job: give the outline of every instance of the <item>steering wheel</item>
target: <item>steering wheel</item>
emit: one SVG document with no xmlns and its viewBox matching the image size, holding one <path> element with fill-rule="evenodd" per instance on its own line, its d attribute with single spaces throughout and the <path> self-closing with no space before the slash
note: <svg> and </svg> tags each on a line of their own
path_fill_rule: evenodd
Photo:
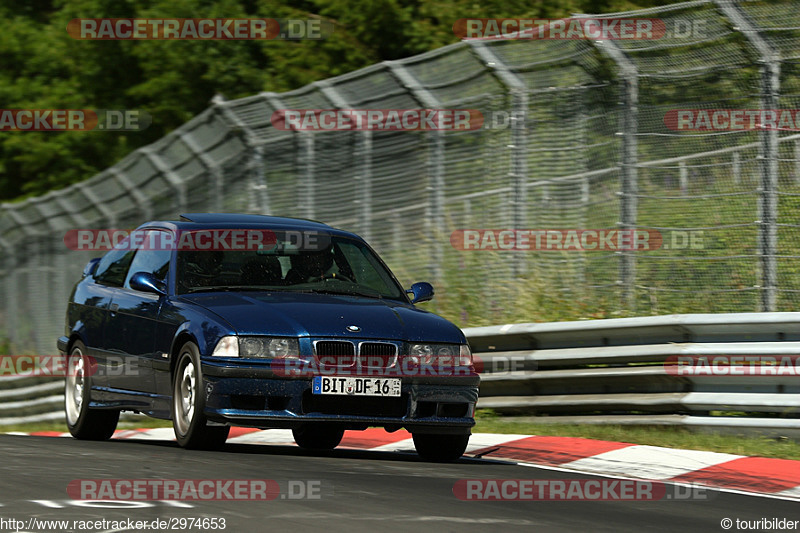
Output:
<svg viewBox="0 0 800 533">
<path fill-rule="evenodd" d="M 329 274 L 324 274 L 318 277 L 318 281 L 323 281 L 329 279 L 343 279 L 352 283 L 356 283 L 351 278 L 341 273 L 331 273 Z"/>
</svg>

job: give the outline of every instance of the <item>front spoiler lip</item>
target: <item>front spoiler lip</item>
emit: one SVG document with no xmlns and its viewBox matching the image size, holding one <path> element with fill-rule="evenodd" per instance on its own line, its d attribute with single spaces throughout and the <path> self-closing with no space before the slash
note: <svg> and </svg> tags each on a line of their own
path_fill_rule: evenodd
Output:
<svg viewBox="0 0 800 533">
<path fill-rule="evenodd" d="M 253 427 L 275 427 L 279 425 L 289 427 L 298 427 L 304 423 L 311 422 L 337 423 L 347 425 L 355 425 L 403 427 L 413 432 L 460 432 L 469 433 L 469 429 L 475 425 L 474 418 L 448 418 L 438 417 L 420 418 L 398 417 L 379 417 L 348 415 L 308 414 L 299 415 L 290 411 L 258 411 L 234 409 L 212 409 L 206 408 L 204 414 L 211 420 L 236 426 Z"/>
</svg>

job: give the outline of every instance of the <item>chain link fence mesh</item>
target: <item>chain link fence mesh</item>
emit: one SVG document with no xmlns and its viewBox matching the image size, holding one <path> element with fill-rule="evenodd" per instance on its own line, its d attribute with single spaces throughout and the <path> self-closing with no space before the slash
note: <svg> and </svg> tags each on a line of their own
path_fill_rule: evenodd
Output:
<svg viewBox="0 0 800 533">
<path fill-rule="evenodd" d="M 18 203 L 1 205 L 0 217 L 1 276 L 0 332 L 16 350 L 54 351 L 55 338 L 62 334 L 67 298 L 85 263 L 97 253 L 69 251 L 62 241 L 66 230 L 77 228 L 132 228 L 149 219 L 174 219 L 182 212 L 246 212 L 312 218 L 362 234 L 378 251 L 404 284 L 428 278 L 441 288 L 432 306 L 462 326 L 512 321 L 700 312 L 793 311 L 800 296 L 800 216 L 800 135 L 792 131 L 677 132 L 665 127 L 665 114 L 678 109 L 800 109 L 800 2 L 697 1 L 600 17 L 662 18 L 668 33 L 659 40 L 606 41 L 568 40 L 466 41 L 408 59 L 384 63 L 283 94 L 265 93 L 233 101 L 216 98 L 211 107 L 177 130 L 83 183 Z M 425 108 L 480 109 L 487 119 L 483 129 L 465 132 L 400 132 L 378 131 L 296 132 L 276 130 L 269 121 L 275 110 L 304 109 L 398 109 Z M 657 250 L 471 252 L 455 250 L 449 239 L 456 229 L 617 229 L 633 227 L 661 231 L 665 246 Z M 686 246 L 693 235 L 702 237 L 695 247 Z"/>
</svg>

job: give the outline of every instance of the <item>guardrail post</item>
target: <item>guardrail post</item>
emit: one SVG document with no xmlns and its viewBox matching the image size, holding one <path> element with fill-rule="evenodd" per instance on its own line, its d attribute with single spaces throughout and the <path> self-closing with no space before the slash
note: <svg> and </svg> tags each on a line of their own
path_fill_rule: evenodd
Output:
<svg viewBox="0 0 800 533">
<path fill-rule="evenodd" d="M 759 132 L 759 157 L 761 177 L 760 197 L 758 213 L 759 227 L 758 247 L 760 259 L 760 284 L 762 291 L 759 310 L 769 312 L 774 311 L 776 307 L 777 283 L 777 266 L 776 262 L 777 244 L 777 214 L 778 164 L 778 131 L 774 128 L 768 130 L 761 128 Z M 714 0 L 717 6 L 759 53 L 761 65 L 760 105 L 762 113 L 777 109 L 780 86 L 780 60 L 778 52 L 765 40 L 748 18 L 741 10 L 737 2 L 729 0 Z"/>
</svg>

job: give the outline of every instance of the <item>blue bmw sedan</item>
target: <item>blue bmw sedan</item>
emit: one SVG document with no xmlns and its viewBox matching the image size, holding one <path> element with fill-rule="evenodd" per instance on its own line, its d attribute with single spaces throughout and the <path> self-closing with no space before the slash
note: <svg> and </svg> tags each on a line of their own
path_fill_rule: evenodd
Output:
<svg viewBox="0 0 800 533">
<path fill-rule="evenodd" d="M 215 449 L 223 445 L 232 426 L 291 429 L 298 446 L 314 450 L 335 449 L 346 431 L 380 426 L 391 432 L 403 428 L 411 432 L 419 456 L 430 461 L 456 460 L 465 451 L 471 431 L 479 383 L 468 344 L 459 327 L 414 305 L 433 298 L 432 285 L 420 281 L 406 291 L 369 245 L 357 235 L 313 221 L 257 215 L 215 214 L 186 214 L 178 221 L 157 221 L 144 224 L 100 258 L 89 262 L 69 299 L 64 336 L 58 338 L 58 349 L 69 358 L 64 405 L 70 434 L 79 439 L 107 440 L 114 433 L 121 410 L 172 420 L 177 442 L 186 448 Z"/>
</svg>

